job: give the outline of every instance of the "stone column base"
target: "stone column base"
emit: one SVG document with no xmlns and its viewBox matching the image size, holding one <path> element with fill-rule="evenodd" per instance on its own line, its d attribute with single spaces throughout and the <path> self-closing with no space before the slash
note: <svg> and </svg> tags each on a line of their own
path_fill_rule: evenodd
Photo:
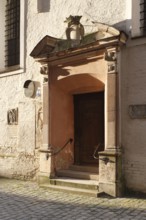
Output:
<svg viewBox="0 0 146 220">
<path fill-rule="evenodd" d="M 51 155 L 52 154 L 51 150 L 48 150 L 40 149 L 40 171 L 38 177 L 38 181 L 40 184 L 43 183 L 47 182 L 47 181 L 55 176 L 54 168 L 53 167 L 53 163 Z"/>
<path fill-rule="evenodd" d="M 121 157 L 121 153 L 119 150 L 113 149 L 109 149 L 111 150 L 106 150 L 102 152 L 99 152 L 99 191 L 102 192 L 103 192 L 114 197 L 118 197 L 122 196 L 123 192 L 122 188 L 123 188 L 122 173 Z"/>
</svg>

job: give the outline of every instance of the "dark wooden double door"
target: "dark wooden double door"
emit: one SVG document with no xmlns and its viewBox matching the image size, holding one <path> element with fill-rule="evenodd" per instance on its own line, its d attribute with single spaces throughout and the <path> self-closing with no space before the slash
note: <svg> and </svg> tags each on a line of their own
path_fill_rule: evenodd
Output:
<svg viewBox="0 0 146 220">
<path fill-rule="evenodd" d="M 101 144 L 98 150 L 99 151 L 105 150 L 104 149 L 104 92 L 99 92 L 97 93 L 91 93 L 76 95 L 74 95 L 74 109 L 75 141 L 75 153 L 74 151 L 75 157 L 75 164 L 87 165 L 98 164 L 98 160 L 94 159 L 93 155 L 96 147 L 97 145 Z M 98 155 L 98 151 L 96 155 L 97 157 Z"/>
</svg>

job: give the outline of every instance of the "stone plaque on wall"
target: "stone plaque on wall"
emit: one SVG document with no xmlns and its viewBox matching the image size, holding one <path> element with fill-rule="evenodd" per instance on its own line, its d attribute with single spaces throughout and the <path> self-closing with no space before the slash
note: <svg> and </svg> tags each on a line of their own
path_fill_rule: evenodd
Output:
<svg viewBox="0 0 146 220">
<path fill-rule="evenodd" d="M 9 109 L 7 113 L 7 121 L 8 125 L 17 125 L 18 123 L 18 108 L 14 108 L 16 109 Z"/>
<path fill-rule="evenodd" d="M 146 119 L 146 104 L 144 105 L 130 105 L 129 108 L 129 115 L 131 119 Z"/>
</svg>

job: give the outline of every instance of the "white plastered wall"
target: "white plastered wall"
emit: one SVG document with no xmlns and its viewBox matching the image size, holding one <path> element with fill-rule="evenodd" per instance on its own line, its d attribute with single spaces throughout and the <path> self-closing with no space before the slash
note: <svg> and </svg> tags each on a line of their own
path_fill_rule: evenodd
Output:
<svg viewBox="0 0 146 220">
<path fill-rule="evenodd" d="M 145 148 L 146 138 L 145 132 L 146 130 L 146 119 L 144 118 L 140 119 L 136 118 L 134 119 L 130 117 L 129 110 L 130 105 L 146 105 L 146 95 L 145 91 L 146 79 L 146 70 L 145 66 L 146 60 L 146 40 L 145 43 L 139 39 L 134 41 L 132 45 L 130 45 L 122 51 L 122 67 L 121 84 L 121 88 L 122 94 L 121 92 L 122 100 L 121 108 L 122 116 L 122 137 L 123 157 L 125 177 L 125 183 L 127 188 L 135 191 L 146 192 L 145 181 L 146 183 L 146 174 L 145 170 L 146 164 L 146 146 Z"/>
<path fill-rule="evenodd" d="M 132 37 L 137 37 L 141 35 L 140 28 L 140 0 L 132 0 L 132 27 L 131 34 L 132 32 Z"/>
</svg>

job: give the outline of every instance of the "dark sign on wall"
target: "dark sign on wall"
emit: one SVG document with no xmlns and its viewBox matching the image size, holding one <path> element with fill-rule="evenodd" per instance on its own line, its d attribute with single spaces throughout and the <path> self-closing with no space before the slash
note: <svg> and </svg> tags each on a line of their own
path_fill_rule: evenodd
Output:
<svg viewBox="0 0 146 220">
<path fill-rule="evenodd" d="M 135 119 L 146 119 L 146 104 L 142 105 L 130 105 L 129 108 L 129 114 L 130 118 Z"/>
</svg>

